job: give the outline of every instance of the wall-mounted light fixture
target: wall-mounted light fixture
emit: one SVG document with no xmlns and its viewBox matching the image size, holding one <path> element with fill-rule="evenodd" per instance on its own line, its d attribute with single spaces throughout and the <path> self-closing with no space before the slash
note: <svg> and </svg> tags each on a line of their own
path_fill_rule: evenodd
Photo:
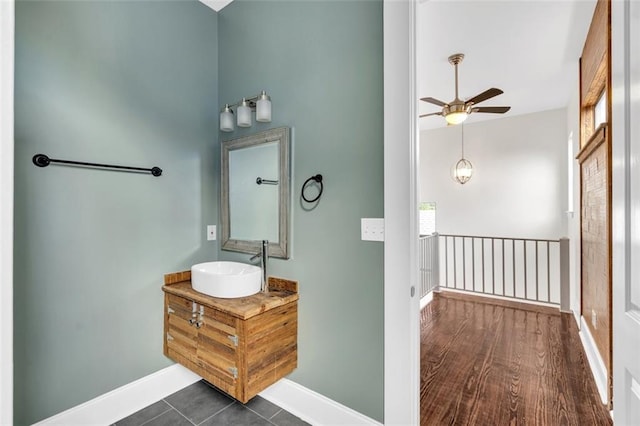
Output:
<svg viewBox="0 0 640 426">
<path fill-rule="evenodd" d="M 470 180 L 473 174 L 473 168 L 472 163 L 468 160 L 464 158 L 464 124 L 461 124 L 461 159 L 457 162 L 453 171 L 453 176 L 456 181 L 461 184 L 464 184 Z"/>
<path fill-rule="evenodd" d="M 224 132 L 231 132 L 235 130 L 234 116 L 234 112 L 233 108 L 236 108 L 237 118 L 236 122 L 238 127 L 248 127 L 252 126 L 252 111 L 256 112 L 256 121 L 263 122 L 271 122 L 271 100 L 264 90 L 258 95 L 247 98 L 244 98 L 240 101 L 234 104 L 225 104 L 220 113 L 220 130 Z"/>
</svg>

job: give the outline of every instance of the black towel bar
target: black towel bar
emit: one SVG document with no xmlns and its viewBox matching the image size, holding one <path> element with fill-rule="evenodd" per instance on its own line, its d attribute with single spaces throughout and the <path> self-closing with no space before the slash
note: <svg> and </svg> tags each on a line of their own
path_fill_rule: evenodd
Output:
<svg viewBox="0 0 640 426">
<path fill-rule="evenodd" d="M 57 163 L 78 166 L 94 167 L 120 170 L 139 171 L 148 172 L 157 177 L 162 175 L 162 170 L 158 167 L 146 168 L 126 166 L 113 165 L 66 160 L 54 159 L 50 158 L 46 155 L 42 154 L 35 154 L 32 160 L 34 164 L 39 167 L 46 167 L 52 163 Z"/>
</svg>

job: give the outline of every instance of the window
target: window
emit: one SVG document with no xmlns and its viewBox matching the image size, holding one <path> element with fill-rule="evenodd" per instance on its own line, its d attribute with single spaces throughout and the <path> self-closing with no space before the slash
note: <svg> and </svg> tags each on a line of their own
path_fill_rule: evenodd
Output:
<svg viewBox="0 0 640 426">
<path fill-rule="evenodd" d="M 599 125 L 607 121 L 607 113 L 606 90 L 604 90 L 596 103 L 594 109 L 594 130 L 598 128 Z"/>
<path fill-rule="evenodd" d="M 573 136 L 573 131 L 571 131 L 569 135 L 568 142 L 568 153 L 567 157 L 568 161 L 567 165 L 568 173 L 568 204 L 567 213 L 573 214 L 574 210 L 574 168 L 575 160 Z"/>
<path fill-rule="evenodd" d="M 436 202 L 422 202 L 419 206 L 419 231 L 420 235 L 430 235 L 434 233 L 436 229 Z"/>
</svg>

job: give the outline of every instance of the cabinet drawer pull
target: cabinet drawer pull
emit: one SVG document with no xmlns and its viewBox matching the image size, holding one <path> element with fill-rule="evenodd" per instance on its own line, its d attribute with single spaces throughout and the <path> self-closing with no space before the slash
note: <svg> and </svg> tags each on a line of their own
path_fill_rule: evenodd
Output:
<svg viewBox="0 0 640 426">
<path fill-rule="evenodd" d="M 234 335 L 229 335 L 228 337 L 233 343 L 236 347 L 238 346 L 238 342 L 239 342 L 238 336 Z"/>
<path fill-rule="evenodd" d="M 175 310 L 173 309 L 169 306 L 167 306 L 167 313 L 170 314 L 175 313 Z"/>
</svg>

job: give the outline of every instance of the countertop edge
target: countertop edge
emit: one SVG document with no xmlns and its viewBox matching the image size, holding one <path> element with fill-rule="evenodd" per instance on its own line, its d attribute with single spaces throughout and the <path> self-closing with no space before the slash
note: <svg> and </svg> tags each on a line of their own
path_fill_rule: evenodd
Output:
<svg viewBox="0 0 640 426">
<path fill-rule="evenodd" d="M 249 319 L 259 314 L 278 307 L 297 301 L 299 298 L 298 292 L 284 291 L 271 291 L 267 293 L 257 293 L 253 295 L 241 298 L 228 299 L 212 297 L 197 291 L 192 288 L 190 280 L 180 281 L 181 282 L 168 283 L 162 286 L 162 290 L 167 293 L 182 297 L 187 298 L 225 313 L 243 320 Z"/>
</svg>

